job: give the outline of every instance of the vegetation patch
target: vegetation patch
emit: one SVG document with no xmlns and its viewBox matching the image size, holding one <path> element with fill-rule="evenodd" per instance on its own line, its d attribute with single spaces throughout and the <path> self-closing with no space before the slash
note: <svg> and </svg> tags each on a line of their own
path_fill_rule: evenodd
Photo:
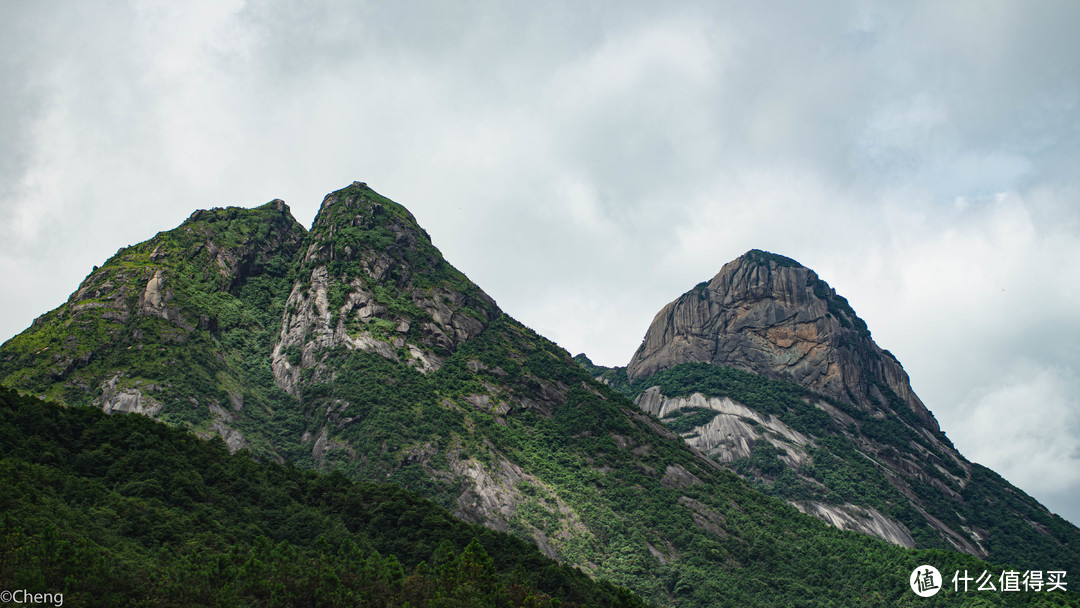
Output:
<svg viewBox="0 0 1080 608">
<path fill-rule="evenodd" d="M 683 408 L 672 413 L 663 419 L 666 426 L 676 433 L 682 434 L 690 432 L 697 428 L 705 425 L 712 421 L 720 412 L 705 408 Z"/>
</svg>

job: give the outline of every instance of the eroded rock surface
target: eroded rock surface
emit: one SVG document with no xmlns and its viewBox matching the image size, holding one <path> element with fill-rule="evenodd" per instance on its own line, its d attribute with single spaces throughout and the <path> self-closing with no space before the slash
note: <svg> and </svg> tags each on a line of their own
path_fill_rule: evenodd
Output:
<svg viewBox="0 0 1080 608">
<path fill-rule="evenodd" d="M 761 438 L 781 450 L 781 459 L 789 466 L 796 468 L 806 460 L 806 453 L 803 446 L 811 443 L 811 439 L 788 426 L 774 416 L 765 416 L 727 397 L 709 398 L 697 392 L 688 397 L 666 397 L 660 391 L 660 387 L 654 386 L 641 393 L 635 401 L 640 409 L 662 419 L 678 411 L 688 409 L 706 409 L 718 412 L 709 422 L 681 435 L 686 442 L 719 462 L 726 463 L 751 456 L 753 442 Z"/>
<path fill-rule="evenodd" d="M 150 417 L 154 417 L 163 407 L 161 403 L 143 393 L 139 388 L 117 386 L 121 377 L 118 373 L 102 383 L 102 394 L 97 403 L 105 413 L 134 413 Z"/>
<path fill-rule="evenodd" d="M 626 369 L 631 382 L 686 362 L 702 362 L 724 365 L 796 383 L 817 392 L 871 409 L 888 400 L 878 385 L 887 386 L 931 431 L 938 432 L 938 423 L 911 389 L 907 374 L 893 356 L 879 347 L 871 338 L 864 322 L 856 316 L 849 304 L 813 272 L 788 258 L 754 250 L 725 265 L 711 281 L 699 285 L 659 311 Z"/>
<path fill-rule="evenodd" d="M 874 509 L 855 505 L 849 503 L 842 505 L 829 505 L 812 501 L 798 501 L 791 504 L 803 512 L 819 518 L 840 529 L 857 531 L 872 535 L 897 545 L 909 548 L 915 548 L 915 542 L 910 533 L 904 526 L 890 519 Z"/>
</svg>

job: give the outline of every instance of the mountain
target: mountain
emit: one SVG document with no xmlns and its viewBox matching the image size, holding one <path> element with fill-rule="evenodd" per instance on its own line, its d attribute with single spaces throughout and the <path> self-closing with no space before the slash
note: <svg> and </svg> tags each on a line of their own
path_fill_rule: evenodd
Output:
<svg viewBox="0 0 1080 608">
<path fill-rule="evenodd" d="M 1035 568 L 1050 562 L 1065 568 L 1080 566 L 1080 531 L 993 472 L 964 458 L 940 429 L 934 417 L 911 388 L 907 374 L 894 356 L 875 343 L 866 324 L 849 304 L 811 270 L 789 258 L 754 249 L 726 265 L 710 281 L 699 284 L 659 311 L 626 368 L 601 369 L 578 357 L 596 378 L 622 390 L 644 411 L 658 418 L 698 450 L 754 483 L 760 489 L 838 527 L 861 531 L 905 547 L 950 548 L 993 561 Z"/>
<path fill-rule="evenodd" d="M 505 314 L 490 297 L 446 261 L 407 209 L 358 182 L 326 196 L 310 231 L 298 225 L 280 200 L 252 210 L 230 208 L 196 212 L 180 226 L 120 252 L 93 271 L 64 304 L 0 347 L 0 384 L 69 405 L 140 414 L 209 437 L 221 436 L 231 451 L 306 469 L 340 473 L 357 482 L 391 483 L 422 495 L 462 520 L 529 540 L 544 554 L 602 580 L 628 587 L 651 603 L 687 606 L 854 605 L 915 605 L 907 578 L 917 564 L 934 563 L 944 571 L 993 569 L 974 557 L 950 551 L 910 551 L 864 535 L 834 529 L 733 474 L 613 388 L 594 379 L 563 350 Z M 127 466 L 156 468 L 150 453 L 114 465 L 118 477 Z M 1023 593 L 1000 601 L 1023 606 L 1040 598 Z M 423 522 L 399 519 L 382 522 L 412 530 Z M 957 597 L 943 593 L 929 605 L 946 605 Z"/>
</svg>

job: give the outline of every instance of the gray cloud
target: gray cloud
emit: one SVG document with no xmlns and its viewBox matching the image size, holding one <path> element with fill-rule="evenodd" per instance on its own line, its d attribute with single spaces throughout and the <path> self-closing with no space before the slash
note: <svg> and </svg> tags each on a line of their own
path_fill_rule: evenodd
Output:
<svg viewBox="0 0 1080 608">
<path fill-rule="evenodd" d="M 411 208 L 445 254 L 517 318 L 568 348 L 610 365 L 626 364 L 657 309 L 751 247 L 767 248 L 803 261 L 849 298 L 882 345 L 899 355 L 919 392 L 963 452 L 991 466 L 1071 520 L 1080 522 L 1078 434 L 1080 357 L 1073 311 L 1080 309 L 1080 182 L 1074 170 L 1080 153 L 1080 5 L 1064 2 L 775 3 L 767 5 L 736 3 L 497 3 L 213 2 L 173 4 L 117 2 L 18 4 L 1 7 L 0 184 L 0 294 L 6 306 L 0 336 L 12 336 L 67 296 L 87 272 L 117 249 L 180 223 L 194 208 L 286 198 L 301 221 L 310 222 L 324 193 L 359 179 Z M 1022 424 L 996 423 L 1012 413 Z"/>
</svg>

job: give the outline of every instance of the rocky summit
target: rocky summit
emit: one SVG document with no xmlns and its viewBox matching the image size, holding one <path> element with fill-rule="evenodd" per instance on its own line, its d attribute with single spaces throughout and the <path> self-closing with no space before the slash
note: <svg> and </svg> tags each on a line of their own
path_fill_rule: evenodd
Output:
<svg viewBox="0 0 1080 608">
<path fill-rule="evenodd" d="M 319 365 L 321 353 L 336 347 L 373 352 L 426 373 L 438 369 L 459 344 L 480 334 L 501 313 L 493 299 L 446 262 L 406 208 L 376 195 L 365 183 L 357 182 L 350 187 L 325 196 L 299 262 L 300 274 L 287 298 L 281 331 L 273 349 L 272 366 L 279 387 L 300 398 L 301 370 L 315 366 L 312 382 L 325 376 L 326 367 Z"/>
<path fill-rule="evenodd" d="M 884 386 L 897 395 L 928 429 L 938 432 L 937 422 L 911 388 L 908 376 L 894 356 L 874 342 L 865 322 L 856 315 L 850 304 L 814 272 L 789 258 L 754 249 L 724 265 L 718 274 L 664 307 L 655 317 L 640 346 L 626 368 L 631 381 L 687 362 L 702 362 L 733 367 L 772 378 L 790 381 L 816 392 L 870 408 L 885 400 Z"/>
</svg>

